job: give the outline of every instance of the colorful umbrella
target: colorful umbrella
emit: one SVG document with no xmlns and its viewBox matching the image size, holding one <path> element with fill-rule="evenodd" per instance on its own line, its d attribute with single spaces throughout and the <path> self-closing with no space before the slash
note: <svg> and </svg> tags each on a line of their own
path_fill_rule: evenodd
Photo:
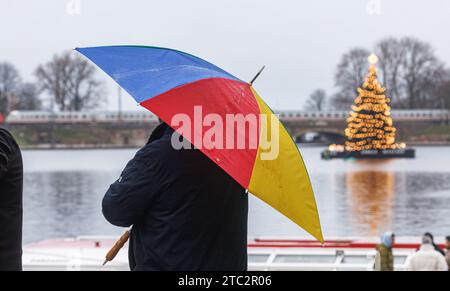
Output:
<svg viewBox="0 0 450 291">
<path fill-rule="evenodd" d="M 250 84 L 239 79 L 205 60 L 183 52 L 166 48 L 137 46 L 108 46 L 104 47 L 80 48 L 75 49 L 88 58 L 109 75 L 141 105 L 155 114 L 176 130 L 237 181 L 243 187 L 279 211 L 319 240 L 323 240 L 318 213 L 313 191 L 304 163 L 296 145 L 287 131 L 271 110 L 259 96 Z M 192 134 L 188 135 L 178 127 L 174 126 L 172 121 L 181 113 L 195 121 L 200 115 L 219 117 L 225 120 L 230 116 L 238 117 L 257 116 L 257 136 L 254 146 L 250 146 L 251 136 L 242 131 L 232 129 L 230 133 L 236 140 L 240 138 L 244 141 L 246 146 L 206 146 L 203 139 L 207 133 L 202 126 L 197 126 L 195 122 L 191 129 Z M 276 145 L 267 141 L 277 139 Z M 209 126 L 214 124 L 209 120 Z"/>
</svg>

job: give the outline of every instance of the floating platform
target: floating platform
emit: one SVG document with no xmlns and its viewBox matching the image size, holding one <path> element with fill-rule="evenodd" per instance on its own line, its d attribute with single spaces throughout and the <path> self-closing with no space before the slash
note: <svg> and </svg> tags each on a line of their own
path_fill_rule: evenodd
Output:
<svg viewBox="0 0 450 291">
<path fill-rule="evenodd" d="M 331 159 L 381 159 L 404 158 L 415 158 L 415 149 L 411 148 L 406 148 L 404 149 L 380 150 L 369 150 L 349 152 L 347 151 L 332 151 L 328 149 L 322 152 L 321 155 L 322 159 L 328 160 Z"/>
</svg>

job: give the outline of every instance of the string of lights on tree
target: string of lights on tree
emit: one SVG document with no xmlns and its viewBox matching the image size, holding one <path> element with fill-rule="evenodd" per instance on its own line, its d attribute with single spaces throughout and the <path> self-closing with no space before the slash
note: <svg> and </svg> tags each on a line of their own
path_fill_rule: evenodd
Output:
<svg viewBox="0 0 450 291">
<path fill-rule="evenodd" d="M 345 131 L 346 140 L 345 145 L 345 150 L 350 152 L 354 151 L 371 150 L 380 150 L 406 148 L 405 144 L 400 144 L 396 143 L 396 132 L 390 112 L 390 108 L 391 99 L 385 96 L 386 89 L 378 82 L 376 64 L 379 58 L 373 53 L 369 58 L 370 65 L 368 74 L 364 82 L 361 87 L 357 89 L 358 95 L 355 100 L 354 104 L 351 108 L 352 110 L 347 120 L 347 127 Z"/>
</svg>

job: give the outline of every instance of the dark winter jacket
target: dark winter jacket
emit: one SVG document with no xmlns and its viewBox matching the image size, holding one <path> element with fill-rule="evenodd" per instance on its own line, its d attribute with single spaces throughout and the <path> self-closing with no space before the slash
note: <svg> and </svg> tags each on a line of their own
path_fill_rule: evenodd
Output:
<svg viewBox="0 0 450 291">
<path fill-rule="evenodd" d="M 7 130 L 0 128 L 0 228 L 0 270 L 22 270 L 22 214 L 23 210 L 22 203 L 23 171 L 21 152 L 16 142 L 12 136 Z"/>
<path fill-rule="evenodd" d="M 248 198 L 243 188 L 214 163 L 198 150 L 190 149 L 174 150 L 171 144 L 173 129 L 162 123 L 154 131 L 148 144 L 142 148 L 128 164 L 117 181 L 111 185 L 103 200 L 103 214 L 108 221 L 115 225 L 125 227 L 133 226 L 131 234 L 129 252 L 130 266 L 131 270 L 247 270 L 247 228 Z"/>
</svg>

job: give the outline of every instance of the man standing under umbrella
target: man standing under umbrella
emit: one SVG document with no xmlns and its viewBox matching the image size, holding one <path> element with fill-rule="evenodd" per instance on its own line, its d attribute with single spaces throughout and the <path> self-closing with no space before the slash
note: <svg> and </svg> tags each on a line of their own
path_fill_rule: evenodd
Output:
<svg viewBox="0 0 450 291">
<path fill-rule="evenodd" d="M 20 150 L 16 142 L 10 133 L 6 130 L 0 127 L 0 223 L 1 227 L 0 236 L 0 271 L 17 271 L 22 269 L 22 264 L 21 260 L 22 252 L 22 198 L 23 176 L 22 159 Z"/>
<path fill-rule="evenodd" d="M 104 216 L 112 224 L 123 227 L 133 226 L 130 239 L 129 258 L 131 270 L 219 270 L 238 271 L 247 269 L 247 232 L 248 198 L 244 189 L 218 166 L 197 149 L 173 149 L 172 138 L 182 138 L 163 122 L 153 132 L 149 141 L 126 166 L 118 180 L 111 185 L 102 202 Z"/>
</svg>

